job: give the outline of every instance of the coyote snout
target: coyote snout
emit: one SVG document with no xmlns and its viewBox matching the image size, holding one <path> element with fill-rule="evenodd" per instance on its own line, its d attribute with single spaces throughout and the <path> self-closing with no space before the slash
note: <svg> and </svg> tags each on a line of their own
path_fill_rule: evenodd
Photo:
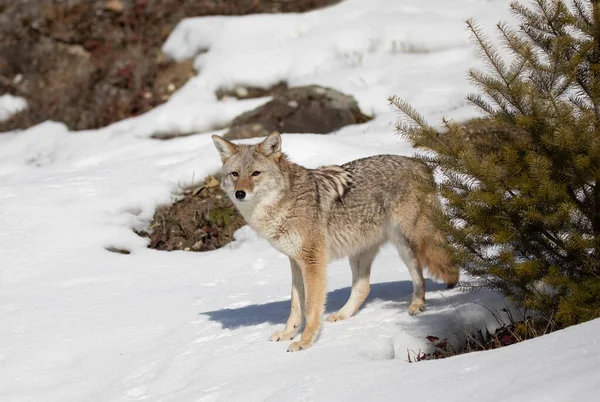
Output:
<svg viewBox="0 0 600 402">
<path fill-rule="evenodd" d="M 311 170 L 290 162 L 281 151 L 281 136 L 276 132 L 257 145 L 236 145 L 218 136 L 212 136 L 223 163 L 221 186 L 240 211 L 248 224 L 275 247 L 289 257 L 292 274 L 291 311 L 285 328 L 270 336 L 273 341 L 293 339 L 299 331 L 304 319 L 305 325 L 300 341 L 290 344 L 288 351 L 302 350 L 311 346 L 319 333 L 326 295 L 326 266 L 329 261 L 349 256 L 352 273 L 352 291 L 347 303 L 337 312 L 328 316 L 327 321 L 345 320 L 355 314 L 368 295 L 371 264 L 381 246 L 387 242 L 394 243 L 413 280 L 413 298 L 407 312 L 412 315 L 424 311 L 425 291 L 423 268 L 427 267 L 432 275 L 453 286 L 459 280 L 459 270 L 452 262 L 444 247 L 445 238 L 435 227 L 428 215 L 429 208 L 440 208 L 431 172 L 425 164 L 412 158 L 390 155 L 381 155 L 352 161 L 340 166 L 332 165 Z"/>
<path fill-rule="evenodd" d="M 234 194 L 236 199 L 241 201 L 244 200 L 248 201 L 252 198 L 254 187 L 254 183 L 252 177 L 240 177 L 240 172 L 232 172 L 232 174 L 237 173 L 237 176 L 233 176 L 234 186 Z"/>
</svg>

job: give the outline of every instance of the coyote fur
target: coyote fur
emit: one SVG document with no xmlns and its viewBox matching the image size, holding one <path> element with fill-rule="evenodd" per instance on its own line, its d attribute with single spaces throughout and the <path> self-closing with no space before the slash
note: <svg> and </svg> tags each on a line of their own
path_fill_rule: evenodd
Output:
<svg viewBox="0 0 600 402">
<path fill-rule="evenodd" d="M 381 155 L 355 160 L 339 166 L 335 165 L 309 169 L 291 162 L 281 150 L 281 136 L 274 132 L 258 145 L 236 145 L 216 135 L 212 137 L 223 163 L 221 174 L 221 187 L 232 200 L 250 226 L 277 249 L 289 257 L 292 274 L 291 309 L 285 328 L 271 335 L 271 341 L 291 340 L 297 335 L 304 320 L 305 325 L 300 340 L 290 344 L 288 351 L 299 351 L 311 346 L 319 333 L 326 296 L 326 267 L 329 261 L 349 256 L 352 273 L 352 289 L 348 301 L 339 311 L 328 316 L 327 321 L 345 320 L 355 314 L 370 292 L 370 267 L 381 246 L 388 241 L 394 244 L 410 273 L 413 284 L 413 294 L 408 313 L 414 315 L 424 311 L 425 287 L 422 268 L 427 267 L 432 275 L 454 287 L 459 278 L 459 269 L 452 264 L 443 244 L 445 239 L 436 229 L 426 213 L 427 205 L 440 207 L 432 174 L 425 164 L 413 158 L 391 155 Z"/>
</svg>

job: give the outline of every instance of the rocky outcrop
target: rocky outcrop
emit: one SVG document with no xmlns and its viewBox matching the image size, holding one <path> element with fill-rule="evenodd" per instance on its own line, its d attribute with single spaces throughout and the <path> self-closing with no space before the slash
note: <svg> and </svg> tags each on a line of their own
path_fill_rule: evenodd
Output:
<svg viewBox="0 0 600 402">
<path fill-rule="evenodd" d="M 282 133 L 312 133 L 323 134 L 330 133 L 348 125 L 364 123 L 371 118 L 361 112 L 355 99 L 334 89 L 317 86 L 304 86 L 291 88 L 276 94 L 271 101 L 256 109 L 245 113 L 236 118 L 231 124 L 230 130 L 223 136 L 228 139 L 238 139 L 265 136 L 274 131 Z"/>
</svg>

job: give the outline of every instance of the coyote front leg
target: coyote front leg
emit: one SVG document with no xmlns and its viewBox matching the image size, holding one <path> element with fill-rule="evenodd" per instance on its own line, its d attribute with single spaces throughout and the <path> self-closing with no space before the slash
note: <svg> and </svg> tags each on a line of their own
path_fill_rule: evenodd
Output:
<svg viewBox="0 0 600 402">
<path fill-rule="evenodd" d="M 324 309 L 326 294 L 326 261 L 324 255 L 316 256 L 312 255 L 307 258 L 298 260 L 304 281 L 305 297 L 305 327 L 300 340 L 290 344 L 287 351 L 292 352 L 306 349 L 312 345 L 318 335 L 321 324 L 321 319 Z"/>
<path fill-rule="evenodd" d="M 290 259 L 292 278 L 291 305 L 290 314 L 284 329 L 279 331 L 274 332 L 270 339 L 271 341 L 290 340 L 296 336 L 302 323 L 304 306 L 305 302 L 304 297 L 304 284 L 301 270 L 298 264 L 291 258 Z"/>
</svg>

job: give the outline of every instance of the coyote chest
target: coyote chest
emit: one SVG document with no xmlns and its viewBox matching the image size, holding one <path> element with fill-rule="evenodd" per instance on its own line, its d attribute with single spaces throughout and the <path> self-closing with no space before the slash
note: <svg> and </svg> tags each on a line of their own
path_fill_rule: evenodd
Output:
<svg viewBox="0 0 600 402">
<path fill-rule="evenodd" d="M 281 252 L 291 257 L 297 256 L 301 248 L 301 235 L 289 223 L 287 217 L 256 209 L 248 221 L 249 225 L 262 237 L 269 241 L 271 245 Z"/>
</svg>

